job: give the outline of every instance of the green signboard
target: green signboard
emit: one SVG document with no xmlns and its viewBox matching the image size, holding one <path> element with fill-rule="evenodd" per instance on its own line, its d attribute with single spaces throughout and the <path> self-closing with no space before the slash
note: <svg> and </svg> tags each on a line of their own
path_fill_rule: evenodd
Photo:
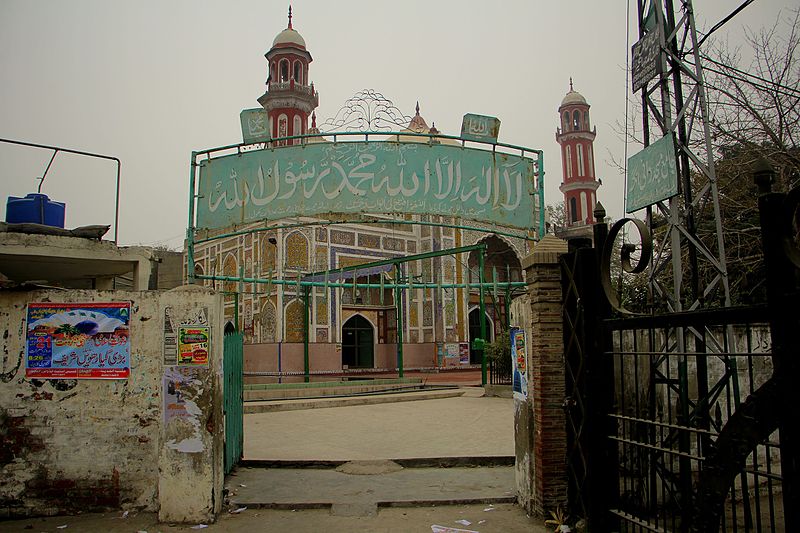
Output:
<svg viewBox="0 0 800 533">
<path fill-rule="evenodd" d="M 465 114 L 462 120 L 461 137 L 467 140 L 489 142 L 496 143 L 499 134 L 500 120 L 494 117 L 474 114 Z"/>
<path fill-rule="evenodd" d="M 243 110 L 240 114 L 240 119 L 242 130 L 243 142 L 248 144 L 268 141 L 270 138 L 270 133 L 268 127 L 268 117 L 266 111 L 261 108 Z"/>
<path fill-rule="evenodd" d="M 527 229 L 532 228 L 537 220 L 534 205 L 534 161 L 529 158 L 449 145 L 382 141 L 314 143 L 243 152 L 202 161 L 200 165 L 197 228 L 218 228 L 260 220 L 273 220 L 296 216 L 311 216 L 326 213 L 405 213 L 445 215 Z"/>
<path fill-rule="evenodd" d="M 678 177 L 674 141 L 671 133 L 652 144 L 628 159 L 628 175 L 626 193 L 626 212 L 631 213 L 678 194 Z"/>
</svg>

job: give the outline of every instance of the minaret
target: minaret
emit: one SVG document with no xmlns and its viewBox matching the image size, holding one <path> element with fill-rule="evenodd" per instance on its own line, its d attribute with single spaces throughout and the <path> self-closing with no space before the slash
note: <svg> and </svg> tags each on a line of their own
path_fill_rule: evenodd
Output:
<svg viewBox="0 0 800 533">
<path fill-rule="evenodd" d="M 558 109 L 561 127 L 556 130 L 556 139 L 561 147 L 563 178 L 560 190 L 564 195 L 565 226 L 564 237 L 591 237 L 591 225 L 593 221 L 593 213 L 596 202 L 596 191 L 601 183 L 596 179 L 593 153 L 593 142 L 596 136 L 596 129 L 590 129 L 589 105 L 581 94 L 575 91 L 570 77 L 570 90 L 563 99 Z"/>
<path fill-rule="evenodd" d="M 268 65 L 267 90 L 258 100 L 267 113 L 269 122 L 269 129 L 273 139 L 283 137 L 307 134 L 309 116 L 319 104 L 319 94 L 315 91 L 313 83 L 309 83 L 309 65 L 312 60 L 311 54 L 307 51 L 304 39 L 292 26 L 292 10 L 290 5 L 288 19 L 288 26 L 275 37 L 271 48 L 265 55 Z M 299 144 L 300 140 L 295 140 L 294 144 Z"/>
</svg>

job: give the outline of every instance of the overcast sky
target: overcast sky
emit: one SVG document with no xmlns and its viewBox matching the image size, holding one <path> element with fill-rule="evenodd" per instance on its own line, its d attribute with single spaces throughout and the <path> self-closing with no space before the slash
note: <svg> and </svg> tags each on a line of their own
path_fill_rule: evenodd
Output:
<svg viewBox="0 0 800 533">
<path fill-rule="evenodd" d="M 180 248 L 187 223 L 189 161 L 191 151 L 241 142 L 239 111 L 255 107 L 265 88 L 266 66 L 264 55 L 276 35 L 287 26 L 287 1 L 71 1 L 5 0 L 0 1 L 0 137 L 116 156 L 123 162 L 119 232 L 120 244 L 163 244 Z M 613 129 L 625 120 L 625 58 L 637 32 L 626 35 L 626 8 L 636 0 L 486 1 L 453 1 L 301 0 L 293 2 L 293 26 L 304 38 L 313 57 L 309 75 L 320 94 L 318 123 L 333 116 L 347 99 L 362 88 L 377 89 L 410 116 L 419 100 L 422 116 L 444 133 L 457 135 L 465 112 L 496 116 L 501 120 L 500 141 L 545 150 L 546 204 L 562 200 L 560 150 L 556 141 L 557 109 L 573 78 L 575 87 L 591 104 L 591 118 L 598 131 L 595 146 L 597 174 L 604 182 L 597 195 L 614 218 L 622 216 L 622 177 L 609 161 L 622 159 L 625 146 Z M 67 204 L 66 227 L 113 223 L 115 164 L 59 153 L 41 191 Z M 0 143 L 0 199 L 4 221 L 6 197 L 34 193 L 52 152 Z M 745 30 L 770 25 L 795 2 L 782 0 L 756 0 L 718 34 L 735 45 Z M 694 0 L 699 31 L 706 30 L 740 4 L 739 0 Z"/>
</svg>

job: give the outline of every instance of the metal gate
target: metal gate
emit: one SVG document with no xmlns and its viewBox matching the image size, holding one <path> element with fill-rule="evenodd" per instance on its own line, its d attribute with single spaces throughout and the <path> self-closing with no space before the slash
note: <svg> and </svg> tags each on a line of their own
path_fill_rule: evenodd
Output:
<svg viewBox="0 0 800 533">
<path fill-rule="evenodd" d="M 798 293 L 797 251 L 790 246 L 785 222 L 792 221 L 800 192 L 787 195 L 773 193 L 761 196 L 762 232 L 770 286 L 767 305 L 724 308 L 658 315 L 615 317 L 599 276 L 604 255 L 594 248 L 579 249 L 562 257 L 562 267 L 568 447 L 569 511 L 572 517 L 587 517 L 591 531 L 796 531 L 798 526 L 798 417 L 792 411 L 791 379 L 796 379 L 798 364 L 792 334 L 800 330 L 796 304 Z M 601 247 L 606 241 L 605 224 L 595 226 L 595 242 Z"/>
<path fill-rule="evenodd" d="M 223 387 L 225 427 L 224 460 L 224 468 L 225 474 L 229 473 L 242 457 L 243 451 L 243 335 L 239 332 L 233 332 L 224 335 L 224 350 L 223 365 L 224 383 Z"/>
</svg>

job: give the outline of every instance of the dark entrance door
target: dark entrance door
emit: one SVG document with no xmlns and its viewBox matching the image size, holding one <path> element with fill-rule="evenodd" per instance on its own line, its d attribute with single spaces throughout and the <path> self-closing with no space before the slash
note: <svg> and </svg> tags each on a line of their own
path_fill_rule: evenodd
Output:
<svg viewBox="0 0 800 533">
<path fill-rule="evenodd" d="M 480 319 L 480 312 L 479 308 L 475 308 L 468 314 L 468 324 L 470 344 L 470 364 L 481 364 L 481 358 L 476 350 L 473 349 L 473 341 L 481 336 Z M 483 340 L 487 343 L 490 343 L 492 337 L 491 330 L 493 326 L 489 318 L 486 316 L 486 339 Z"/>
<path fill-rule="evenodd" d="M 374 334 L 372 326 L 366 319 L 359 315 L 355 315 L 343 324 L 342 363 L 349 367 L 366 368 L 370 368 L 374 367 L 374 356 L 373 352 L 374 338 Z"/>
</svg>

